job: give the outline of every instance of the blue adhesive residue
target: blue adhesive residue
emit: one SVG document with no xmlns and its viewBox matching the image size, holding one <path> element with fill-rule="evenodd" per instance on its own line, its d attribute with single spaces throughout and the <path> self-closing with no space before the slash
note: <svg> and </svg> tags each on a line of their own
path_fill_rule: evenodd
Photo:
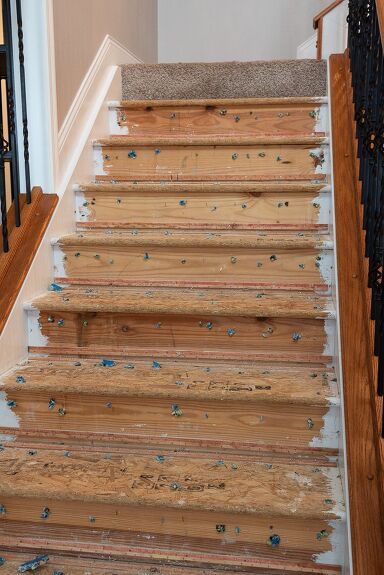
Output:
<svg viewBox="0 0 384 575">
<path fill-rule="evenodd" d="M 47 555 L 40 555 L 35 558 L 20 565 L 17 570 L 18 573 L 23 573 L 29 571 L 33 571 L 37 569 L 39 567 L 46 564 L 49 560 L 49 556 Z"/>
<path fill-rule="evenodd" d="M 155 458 L 156 461 L 161 463 L 165 461 L 165 456 L 163 455 L 156 455 Z"/>
<path fill-rule="evenodd" d="M 17 376 L 16 377 L 16 383 L 21 384 L 25 383 L 25 378 L 23 376 L 19 375 Z"/>
<path fill-rule="evenodd" d="M 143 257 L 144 260 L 146 261 L 150 259 L 150 255 L 146 252 Z"/>
<path fill-rule="evenodd" d="M 135 150 L 131 150 L 128 154 L 128 157 L 131 159 L 135 159 L 137 158 L 137 154 Z"/>
<path fill-rule="evenodd" d="M 50 513 L 50 509 L 47 507 L 45 507 L 42 511 L 40 517 L 43 519 L 47 519 L 49 517 Z"/>
<path fill-rule="evenodd" d="M 280 543 L 281 539 L 279 535 L 275 534 L 274 534 L 270 536 L 267 542 L 271 547 L 277 547 Z"/>
<path fill-rule="evenodd" d="M 176 404 L 173 404 L 171 407 L 171 411 L 172 415 L 178 417 L 182 416 L 183 413 L 181 408 Z"/>
<path fill-rule="evenodd" d="M 155 369 L 160 369 L 161 367 L 160 363 L 156 362 L 158 361 L 153 361 L 152 366 Z"/>
<path fill-rule="evenodd" d="M 187 202 L 187 200 L 180 200 L 179 203 L 180 206 L 186 206 Z"/>
<path fill-rule="evenodd" d="M 126 369 L 134 369 L 135 366 L 132 364 L 127 364 L 123 367 Z"/>
<path fill-rule="evenodd" d="M 12 400 L 8 400 L 7 402 L 7 406 L 11 408 L 13 408 L 17 406 L 17 405 L 16 401 Z"/>
<path fill-rule="evenodd" d="M 116 362 L 113 360 L 106 359 L 102 359 L 99 363 L 98 365 L 104 367 L 112 367 L 116 365 Z"/>
<path fill-rule="evenodd" d="M 227 331 L 228 336 L 231 337 L 236 334 L 236 330 L 233 328 L 229 328 Z"/>
<path fill-rule="evenodd" d="M 154 149 L 156 150 L 154 151 L 156 155 L 159 155 L 161 152 L 161 150 L 157 148 L 158 149 Z"/>
<path fill-rule="evenodd" d="M 6 561 L 6 560 L 4 557 L 0 557 L 0 566 L 4 565 Z"/>
<path fill-rule="evenodd" d="M 63 287 L 55 283 L 52 283 L 49 288 L 50 291 L 59 292 L 63 290 Z"/>
</svg>

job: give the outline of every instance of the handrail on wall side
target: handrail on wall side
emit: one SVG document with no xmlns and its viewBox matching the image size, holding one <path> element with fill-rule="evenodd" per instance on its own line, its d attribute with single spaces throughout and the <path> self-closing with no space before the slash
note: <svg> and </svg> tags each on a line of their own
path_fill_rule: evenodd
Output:
<svg viewBox="0 0 384 575">
<path fill-rule="evenodd" d="M 313 27 L 317 32 L 317 59 L 320 60 L 322 59 L 323 29 L 323 21 L 325 16 L 327 15 L 343 2 L 345 0 L 336 0 L 325 9 L 324 9 L 318 14 L 314 17 L 313 22 Z M 384 0 L 377 0 L 382 4 Z M 384 4 L 383 9 L 384 11 Z"/>
</svg>

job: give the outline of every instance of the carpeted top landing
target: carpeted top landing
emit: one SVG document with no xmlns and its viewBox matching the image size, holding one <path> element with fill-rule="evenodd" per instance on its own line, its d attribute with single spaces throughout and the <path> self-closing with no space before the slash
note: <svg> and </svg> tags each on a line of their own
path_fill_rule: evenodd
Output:
<svg viewBox="0 0 384 575">
<path fill-rule="evenodd" d="M 201 99 L 291 97 L 321 97 L 327 94 L 327 71 L 326 61 L 308 60 L 297 60 L 199 63 L 122 65 L 122 100 L 183 99 Z"/>
</svg>

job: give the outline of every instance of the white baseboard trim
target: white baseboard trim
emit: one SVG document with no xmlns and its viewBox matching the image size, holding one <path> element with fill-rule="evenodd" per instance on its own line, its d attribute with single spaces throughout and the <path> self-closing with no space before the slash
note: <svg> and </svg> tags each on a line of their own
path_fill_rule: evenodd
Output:
<svg viewBox="0 0 384 575">
<path fill-rule="evenodd" d="M 58 133 L 59 174 L 58 181 L 59 195 L 65 191 L 65 182 L 68 178 L 70 172 L 74 169 L 76 159 L 87 140 L 90 131 L 101 108 L 105 101 L 106 95 L 116 73 L 116 68 L 119 64 L 128 63 L 143 63 L 136 56 L 110 35 L 106 35 L 94 59 L 87 72 Z"/>
</svg>

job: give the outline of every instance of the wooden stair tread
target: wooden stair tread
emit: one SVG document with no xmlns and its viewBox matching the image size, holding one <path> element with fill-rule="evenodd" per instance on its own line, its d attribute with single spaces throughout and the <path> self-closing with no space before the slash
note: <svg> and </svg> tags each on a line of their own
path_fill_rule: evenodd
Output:
<svg viewBox="0 0 384 575">
<path fill-rule="evenodd" d="M 325 97 L 278 97 L 274 98 L 236 98 L 214 99 L 185 99 L 163 100 L 129 100 L 113 101 L 109 102 L 109 108 L 137 108 L 160 107 L 211 106 L 249 105 L 259 106 L 290 105 L 294 106 L 322 104 L 326 104 L 329 100 Z"/>
<path fill-rule="evenodd" d="M 115 361 L 111 367 L 103 367 L 102 360 L 94 358 L 79 361 L 51 360 L 33 360 L 24 365 L 18 366 L 1 378 L 0 390 L 5 392 L 11 397 L 12 392 L 39 393 L 75 393 L 81 395 L 104 395 L 110 397 L 149 397 L 192 400 L 201 399 L 208 401 L 222 400 L 251 401 L 325 406 L 339 404 L 338 393 L 334 371 L 328 369 L 292 368 L 266 365 L 261 367 L 245 365 L 216 365 L 200 363 L 163 363 L 160 370 L 154 369 L 151 360 L 127 361 Z"/>
<path fill-rule="evenodd" d="M 191 135 L 175 135 L 165 136 L 159 135 L 155 137 L 151 136 L 131 136 L 127 135 L 119 136 L 112 136 L 95 140 L 93 145 L 109 148 L 131 146 L 155 146 L 157 145 L 168 146 L 251 146 L 255 145 L 274 146 L 278 145 L 285 146 L 316 146 L 328 144 L 329 140 L 326 136 L 308 135 L 298 135 L 283 136 L 277 135 L 211 135 L 207 136 Z"/>
<path fill-rule="evenodd" d="M 110 288 L 101 287 L 85 288 L 80 287 L 66 288 L 58 292 L 52 290 L 32 301 L 33 307 L 42 311 L 103 312 L 117 313 L 122 312 L 162 313 L 179 314 L 209 313 L 214 315 L 260 317 L 330 318 L 335 316 L 331 298 L 306 292 L 290 292 L 247 289 L 237 289 L 157 288 Z"/>
<path fill-rule="evenodd" d="M 138 505 L 265 515 L 272 517 L 285 517 L 331 519 L 343 518 L 343 507 L 341 499 L 341 484 L 337 468 L 302 466 L 296 463 L 288 464 L 251 461 L 226 461 L 187 456 L 168 456 L 165 461 L 159 461 L 153 456 L 125 454 L 120 460 L 107 460 L 93 454 L 82 453 L 68 458 L 52 450 L 38 451 L 32 455 L 24 450 L 5 447 L 0 454 L 0 497 L 25 497 L 100 503 L 113 503 L 121 505 Z M 154 490 L 145 482 L 143 476 L 158 477 L 163 485 Z M 201 491 L 190 489 L 194 485 L 213 486 Z"/>
<path fill-rule="evenodd" d="M 92 192 L 96 193 L 113 192 L 166 192 L 170 191 L 177 192 L 205 192 L 220 191 L 221 193 L 230 192 L 246 192 L 250 193 L 255 192 L 261 193 L 268 192 L 319 192 L 324 190 L 329 191 L 329 187 L 322 182 L 312 181 L 300 181 L 296 182 L 288 181 L 278 181 L 274 182 L 262 181 L 204 181 L 200 182 L 196 181 L 185 181 L 181 182 L 175 181 L 152 182 L 148 181 L 134 181 L 118 182 L 112 181 L 109 183 L 79 183 L 74 186 L 74 190 L 80 192 Z"/>
<path fill-rule="evenodd" d="M 60 237 L 57 243 L 62 246 L 98 246 L 102 245 L 109 246 L 153 246 L 176 247 L 209 247 L 264 248 L 296 249 L 305 248 L 333 249 L 333 243 L 329 235 L 316 232 L 302 231 L 255 231 L 251 230 L 235 231 L 224 230 L 220 231 L 207 230 L 182 230 L 169 228 L 165 229 L 155 229 L 151 230 L 138 228 L 132 231 L 109 230 L 105 231 L 80 231 L 74 234 Z"/>
</svg>

